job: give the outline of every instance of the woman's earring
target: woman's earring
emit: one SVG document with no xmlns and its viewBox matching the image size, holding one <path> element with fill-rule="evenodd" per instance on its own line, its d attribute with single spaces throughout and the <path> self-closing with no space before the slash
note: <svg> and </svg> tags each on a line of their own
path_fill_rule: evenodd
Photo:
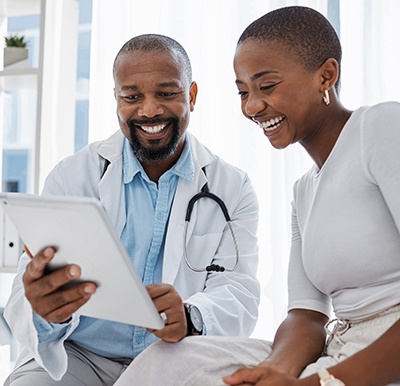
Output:
<svg viewBox="0 0 400 386">
<path fill-rule="evenodd" d="M 326 89 L 324 93 L 324 96 L 322 97 L 323 101 L 327 107 L 330 103 L 330 98 L 328 89 Z"/>
</svg>

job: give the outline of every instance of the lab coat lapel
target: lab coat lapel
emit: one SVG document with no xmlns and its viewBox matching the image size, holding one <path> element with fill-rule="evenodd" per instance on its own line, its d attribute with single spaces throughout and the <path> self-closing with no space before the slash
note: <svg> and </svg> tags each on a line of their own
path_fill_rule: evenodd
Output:
<svg viewBox="0 0 400 386">
<path fill-rule="evenodd" d="M 123 137 L 122 133 L 118 132 L 105 142 L 103 144 L 98 150 L 100 156 L 110 161 L 106 171 L 100 180 L 98 185 L 99 197 L 101 203 L 110 219 L 112 224 L 120 237 L 126 222 L 125 199 L 123 179 L 122 157 Z"/>
</svg>

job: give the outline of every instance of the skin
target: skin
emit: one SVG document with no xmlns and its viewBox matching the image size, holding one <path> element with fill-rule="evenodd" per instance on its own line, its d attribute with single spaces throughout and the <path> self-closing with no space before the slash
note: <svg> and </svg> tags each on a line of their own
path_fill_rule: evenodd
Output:
<svg viewBox="0 0 400 386">
<path fill-rule="evenodd" d="M 272 131 L 264 133 L 275 148 L 282 149 L 293 143 L 300 142 L 320 169 L 324 164 L 351 112 L 345 109 L 339 101 L 334 88 L 338 75 L 338 63 L 333 59 L 328 59 L 316 71 L 307 71 L 283 46 L 273 42 L 258 42 L 248 40 L 237 48 L 234 60 L 234 66 L 243 114 L 258 124 L 277 117 L 285 116 L 279 127 Z M 286 386 L 320 386 L 319 378 L 316 374 L 302 379 L 297 379 L 304 368 L 318 359 L 322 352 L 325 340 L 324 326 L 328 319 L 325 315 L 310 310 L 295 309 L 289 312 L 276 334 L 271 355 L 255 368 L 243 368 L 231 375 L 223 378 L 224 382 L 229 385 Z M 346 360 L 327 370 L 348 386 L 382 386 L 400 380 L 400 369 L 398 365 L 398 359 L 400 355 L 400 322 L 397 322 L 384 334 L 372 344 Z M 329 92 L 331 101 L 328 107 L 323 103 L 322 96 L 327 88 Z"/>
<path fill-rule="evenodd" d="M 114 73 L 115 85 L 114 93 L 117 103 L 117 115 L 121 130 L 128 140 L 132 140 L 128 122 L 133 119 L 147 122 L 145 126 L 156 126 L 163 122 L 167 124 L 163 130 L 156 134 L 145 133 L 140 126 L 133 126 L 137 137 L 143 147 L 153 149 L 165 146 L 172 137 L 171 119 L 178 121 L 179 139 L 175 152 L 162 161 L 154 161 L 142 162 L 143 167 L 151 180 L 157 183 L 160 176 L 174 165 L 178 159 L 184 146 L 184 135 L 188 127 L 190 113 L 194 109 L 197 93 L 197 86 L 195 82 L 190 83 L 183 70 L 183 66 L 179 56 L 172 52 L 159 50 L 150 52 L 128 52 L 121 55 L 116 64 Z M 54 258 L 55 250 L 49 247 L 33 256 L 27 251 L 31 258 L 23 277 L 26 296 L 35 312 L 49 322 L 61 323 L 69 320 L 74 312 L 87 302 L 96 290 L 96 284 L 89 282 L 81 283 L 66 289 L 61 287 L 73 280 L 80 277 L 81 273 L 80 267 L 74 264 L 62 268 L 49 274 L 45 274 L 46 265 Z M 149 330 L 162 340 L 169 342 L 179 341 L 188 333 L 183 303 L 181 297 L 171 285 L 157 282 L 146 287 L 158 311 L 167 313 L 168 324 L 161 330 Z M 151 123 L 156 119 L 158 123 Z"/>
</svg>

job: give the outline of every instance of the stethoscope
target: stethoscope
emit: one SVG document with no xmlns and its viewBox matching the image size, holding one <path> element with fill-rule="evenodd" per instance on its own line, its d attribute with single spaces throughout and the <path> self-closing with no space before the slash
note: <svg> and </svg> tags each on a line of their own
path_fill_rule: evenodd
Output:
<svg viewBox="0 0 400 386">
<path fill-rule="evenodd" d="M 239 249 L 237 239 L 232 224 L 232 222 L 225 204 L 219 197 L 209 191 L 207 182 L 202 188 L 200 192 L 193 196 L 189 202 L 186 213 L 185 222 L 183 242 L 183 253 L 185 261 L 187 265 L 192 271 L 197 272 L 223 272 L 225 271 L 230 272 L 234 271 L 237 267 L 239 262 Z M 191 214 L 195 203 L 202 198 L 209 198 L 215 201 L 219 206 L 225 218 L 231 234 L 233 241 L 235 250 L 236 258 L 235 265 L 231 268 L 226 268 L 222 266 L 216 264 L 212 264 L 204 268 L 198 268 L 191 265 L 188 258 L 187 253 L 186 247 L 188 226 L 190 221 Z M 202 168 L 202 169 L 205 174 L 205 168 Z"/>
</svg>

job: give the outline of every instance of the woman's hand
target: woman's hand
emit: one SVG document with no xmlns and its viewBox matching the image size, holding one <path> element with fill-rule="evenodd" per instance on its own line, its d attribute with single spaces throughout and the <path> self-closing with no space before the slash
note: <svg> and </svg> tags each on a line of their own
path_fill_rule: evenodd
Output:
<svg viewBox="0 0 400 386">
<path fill-rule="evenodd" d="M 269 362 L 265 361 L 258 366 L 254 368 L 243 368 L 238 370 L 230 376 L 224 377 L 223 380 L 227 385 L 239 385 L 276 386 L 293 386 L 297 385 L 300 381 L 293 377 L 287 375 L 275 369 L 273 365 L 268 363 Z"/>
</svg>

